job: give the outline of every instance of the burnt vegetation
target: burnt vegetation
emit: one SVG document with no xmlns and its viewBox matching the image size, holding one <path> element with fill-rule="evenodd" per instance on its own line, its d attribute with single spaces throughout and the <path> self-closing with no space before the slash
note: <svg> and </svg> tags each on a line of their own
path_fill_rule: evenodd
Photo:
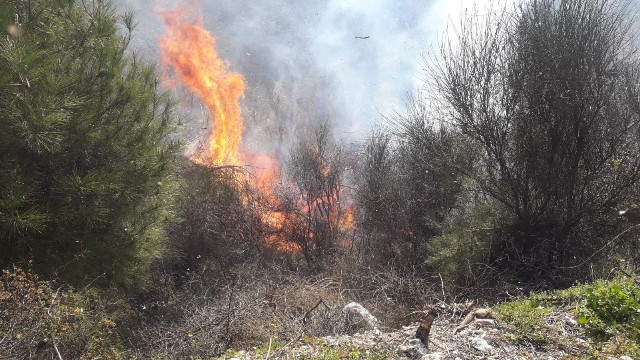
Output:
<svg viewBox="0 0 640 360">
<path fill-rule="evenodd" d="M 382 125 L 357 145 L 337 139 L 330 121 L 299 129 L 269 197 L 255 188 L 254 174 L 249 167 L 199 165 L 180 155 L 180 113 L 169 93 L 163 92 L 157 70 L 129 50 L 134 15 L 119 13 L 109 1 L 8 1 L 0 4 L 0 264 L 0 358 L 178 358 L 218 356 L 231 348 L 251 348 L 279 337 L 282 341 L 347 332 L 341 309 L 347 302 L 360 301 L 389 328 L 406 324 L 405 315 L 429 303 L 453 301 L 465 297 L 504 299 L 511 288 L 550 289 L 605 277 L 616 268 L 637 273 L 640 259 L 640 205 L 638 201 L 640 173 L 640 65 L 637 52 L 637 9 L 626 2 L 610 0 L 531 0 L 480 16 L 468 14 L 435 53 L 425 59 L 424 86 L 408 101 L 406 110 L 387 117 Z"/>
</svg>

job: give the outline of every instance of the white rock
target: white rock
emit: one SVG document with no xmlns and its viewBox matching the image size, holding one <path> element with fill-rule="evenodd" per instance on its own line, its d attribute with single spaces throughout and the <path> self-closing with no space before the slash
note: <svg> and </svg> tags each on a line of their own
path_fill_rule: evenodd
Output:
<svg viewBox="0 0 640 360">
<path fill-rule="evenodd" d="M 496 325 L 496 324 L 495 320 L 491 319 L 478 319 L 476 320 L 475 320 L 474 324 L 479 327 L 495 327 Z"/>
<path fill-rule="evenodd" d="M 428 355 L 428 351 L 424 344 L 418 339 L 413 339 L 409 340 L 407 344 L 399 347 L 399 350 L 407 354 L 412 358 L 419 359 L 424 359 L 424 357 Z"/>
<path fill-rule="evenodd" d="M 442 354 L 439 352 L 435 352 L 433 353 L 427 354 L 422 357 L 422 360 L 440 360 L 444 358 Z"/>
<path fill-rule="evenodd" d="M 578 322 L 574 319 L 571 317 L 567 315 L 565 315 L 565 323 L 573 327 L 576 327 L 578 324 Z"/>
<path fill-rule="evenodd" d="M 469 339 L 471 346 L 478 350 L 482 352 L 489 352 L 494 349 L 493 348 L 485 339 L 478 337 L 473 337 Z"/>
<path fill-rule="evenodd" d="M 343 310 L 349 330 L 365 330 L 374 329 L 378 327 L 379 323 L 378 319 L 374 316 L 365 308 L 361 304 L 354 302 L 352 302 L 344 306 Z"/>
</svg>

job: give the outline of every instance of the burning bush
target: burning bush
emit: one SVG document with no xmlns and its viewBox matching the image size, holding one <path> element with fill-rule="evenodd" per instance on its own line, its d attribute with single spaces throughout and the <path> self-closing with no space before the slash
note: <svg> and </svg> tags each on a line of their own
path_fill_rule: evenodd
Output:
<svg viewBox="0 0 640 360">
<path fill-rule="evenodd" d="M 284 191 L 286 215 L 286 224 L 285 235 L 292 241 L 298 244 L 309 266 L 317 266 L 319 261 L 344 244 L 344 230 L 353 224 L 345 224 L 343 220 L 350 211 L 343 181 L 347 165 L 345 156 L 341 147 L 335 144 L 332 138 L 331 128 L 328 124 L 324 124 L 315 129 L 313 138 L 303 138 L 294 149 L 287 164 L 287 173 L 291 186 L 287 187 Z"/>
</svg>

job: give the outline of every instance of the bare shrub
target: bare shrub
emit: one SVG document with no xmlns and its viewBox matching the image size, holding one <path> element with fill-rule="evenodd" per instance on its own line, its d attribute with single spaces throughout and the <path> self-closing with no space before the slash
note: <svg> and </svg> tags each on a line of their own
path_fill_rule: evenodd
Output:
<svg viewBox="0 0 640 360">
<path fill-rule="evenodd" d="M 254 198 L 254 190 L 249 189 L 243 169 L 233 167 L 213 168 L 198 165 L 185 160 L 182 171 L 185 184 L 178 200 L 180 205 L 182 220 L 171 228 L 167 255 L 155 265 L 155 275 L 169 272 L 173 274 L 176 285 L 181 286 L 184 278 L 188 272 L 197 272 L 213 264 L 224 267 L 228 267 L 257 255 L 264 229 Z"/>
<path fill-rule="evenodd" d="M 423 263 L 428 254 L 424 252 L 425 246 L 434 237 L 440 234 L 443 222 L 462 206 L 458 200 L 465 190 L 465 178 L 470 171 L 473 157 L 468 142 L 458 131 L 439 122 L 435 114 L 429 112 L 422 97 L 410 99 L 408 111 L 389 120 L 389 129 L 385 132 L 374 132 L 366 142 L 363 155 L 356 174 L 358 217 L 362 232 L 360 242 L 362 258 L 372 264 L 392 260 L 397 264 L 405 263 L 411 266 Z"/>
<path fill-rule="evenodd" d="M 250 350 L 254 347 L 263 347 L 271 341 L 282 346 L 302 337 L 317 337 L 347 333 L 349 328 L 342 309 L 349 302 L 356 301 L 372 312 L 380 321 L 383 328 L 396 328 L 411 321 L 405 316 L 412 311 L 423 310 L 425 304 L 439 301 L 442 293 L 439 277 L 426 277 L 422 274 L 414 273 L 402 274 L 394 270 L 377 270 L 355 265 L 353 259 L 345 258 L 334 263 L 332 269 L 321 274 L 297 269 L 292 270 L 282 264 L 247 262 L 218 273 L 192 274 L 182 291 L 171 301 L 158 303 L 156 310 L 144 310 L 148 313 L 141 318 L 142 324 L 134 337 L 135 352 L 138 356 L 151 357 L 185 357 L 194 356 L 207 357 L 220 355 L 230 348 Z"/>
<path fill-rule="evenodd" d="M 526 2 L 508 11 L 481 17 L 471 15 L 462 20 L 459 32 L 442 46 L 439 58 L 429 64 L 427 85 L 440 100 L 439 105 L 451 123 L 481 150 L 473 178 L 485 193 L 501 203 L 513 216 L 513 221 L 502 229 L 502 245 L 492 248 L 498 266 L 517 273 L 522 279 L 548 278 L 567 274 L 574 264 L 588 265 L 583 261 L 619 230 L 615 209 L 626 206 L 631 191 L 640 179 L 640 112 L 638 106 L 638 75 L 640 71 L 634 47 L 637 32 L 632 31 L 633 9 L 616 0 L 591 0 L 569 1 L 542 0 Z"/>
<path fill-rule="evenodd" d="M 346 169 L 345 156 L 341 146 L 337 144 L 333 138 L 332 128 L 327 122 L 316 127 L 311 136 L 303 136 L 297 145 L 292 151 L 286 167 L 286 172 L 291 185 L 283 188 L 283 193 L 286 221 L 290 224 L 286 228 L 284 236 L 299 245 L 308 265 L 313 268 L 319 268 L 323 259 L 334 253 L 337 248 L 341 246 L 341 220 L 344 215 L 344 206 L 341 201 L 344 194 L 344 177 Z"/>
<path fill-rule="evenodd" d="M 116 323 L 106 315 L 104 298 L 90 292 L 77 293 L 70 290 L 53 289 L 51 283 L 39 280 L 33 273 L 15 267 L 12 271 L 4 270 L 0 278 L 0 359 L 9 359 L 94 358 L 103 357 L 116 359 L 124 357 L 124 347 L 116 332 Z"/>
</svg>

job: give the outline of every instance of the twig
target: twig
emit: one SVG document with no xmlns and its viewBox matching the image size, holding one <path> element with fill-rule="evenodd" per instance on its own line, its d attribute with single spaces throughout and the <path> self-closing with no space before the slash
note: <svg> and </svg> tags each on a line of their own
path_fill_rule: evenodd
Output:
<svg viewBox="0 0 640 360">
<path fill-rule="evenodd" d="M 58 358 L 58 360 L 63 360 L 62 356 L 61 355 L 54 339 L 52 335 L 51 337 L 51 341 L 54 349 Z"/>
<path fill-rule="evenodd" d="M 292 344 L 297 342 L 298 341 L 302 338 L 304 334 L 304 329 L 298 336 L 290 341 L 282 347 L 277 350 L 278 354 L 279 353 L 283 352 L 285 348 L 286 348 Z"/>
<path fill-rule="evenodd" d="M 441 288 L 443 297 L 442 302 L 445 302 L 446 304 L 446 296 L 445 292 L 443 279 L 441 274 L 439 272 L 438 275 L 441 281 Z"/>
<path fill-rule="evenodd" d="M 212 170 L 218 170 L 229 169 L 241 171 L 244 171 L 244 166 L 230 165 L 223 165 L 219 166 L 211 167 Z"/>
<path fill-rule="evenodd" d="M 626 233 L 632 230 L 640 227 L 640 223 L 630 227 L 620 233 L 613 238 L 603 246 L 601 248 L 597 250 L 587 258 L 585 260 L 578 264 L 573 266 L 561 267 L 556 267 L 559 269 L 574 269 L 579 267 L 585 264 L 590 260 L 596 255 L 602 251 L 607 247 L 609 246 L 619 238 Z"/>
<path fill-rule="evenodd" d="M 426 312 L 423 310 L 417 310 L 419 311 L 414 311 L 403 316 L 402 319 L 405 319 L 413 316 L 419 314 L 423 314 L 423 316 Z"/>
<path fill-rule="evenodd" d="M 228 301 L 227 317 L 226 322 L 226 332 L 227 337 L 226 341 L 227 343 L 227 347 L 230 347 L 231 343 L 231 338 L 230 325 L 231 325 L 233 298 L 234 290 L 236 282 L 236 277 L 234 276 L 230 285 L 230 291 Z"/>
<path fill-rule="evenodd" d="M 269 345 L 267 353 L 265 357 L 265 360 L 269 360 L 267 359 L 269 358 L 272 345 L 272 337 L 270 337 L 269 341 Z"/>
<path fill-rule="evenodd" d="M 302 324 L 304 325 L 307 321 L 307 316 L 321 304 L 325 304 L 324 303 L 323 299 L 320 299 L 316 305 L 311 308 L 311 309 L 306 312 L 302 318 Z M 327 306 L 326 303 L 325 306 Z"/>
</svg>

